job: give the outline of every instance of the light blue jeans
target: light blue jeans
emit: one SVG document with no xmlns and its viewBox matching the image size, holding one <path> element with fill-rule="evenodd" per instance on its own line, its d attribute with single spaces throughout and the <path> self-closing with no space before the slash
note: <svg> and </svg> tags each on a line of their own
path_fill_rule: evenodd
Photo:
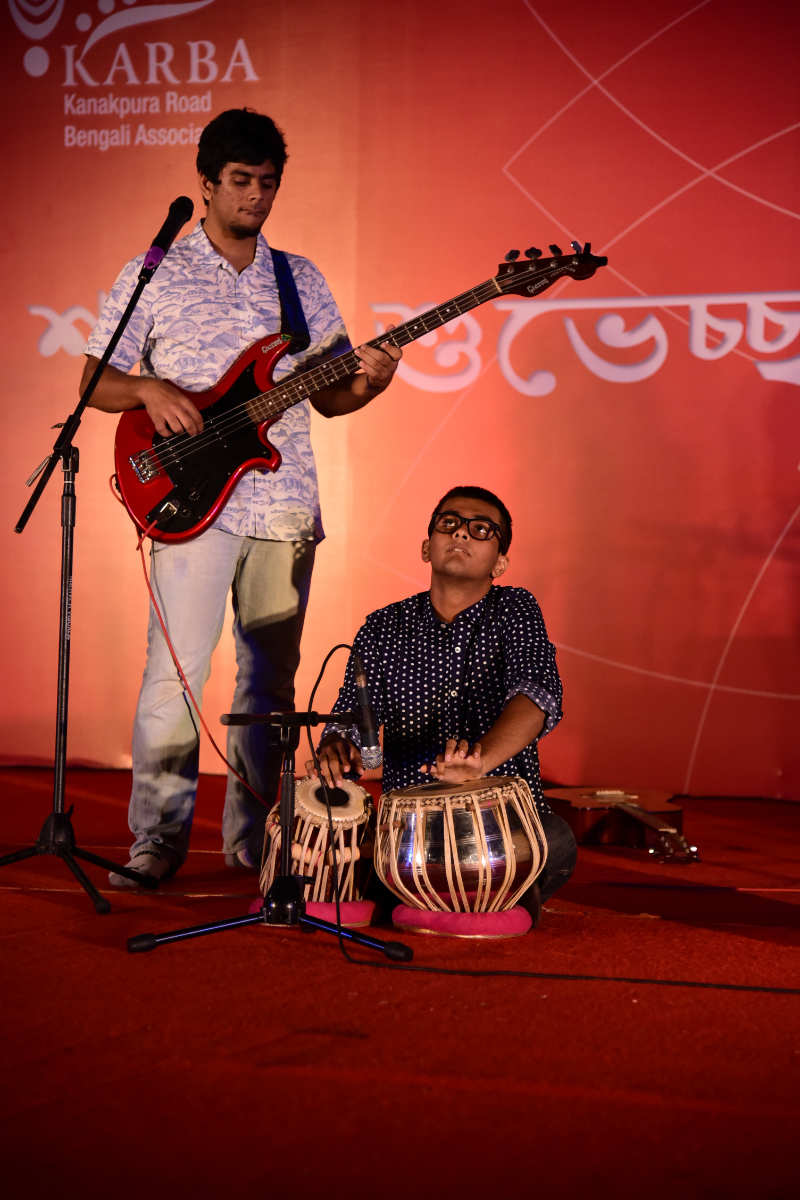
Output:
<svg viewBox="0 0 800 1200">
<path fill-rule="evenodd" d="M 155 544 L 151 556 L 151 581 L 175 651 L 198 704 L 210 672 L 211 656 L 222 631 L 228 592 L 232 591 L 237 672 L 232 712 L 266 712 L 292 708 L 299 647 L 315 553 L 313 541 L 283 542 L 243 537 L 211 529 L 184 543 Z M 186 859 L 197 789 L 199 746 L 195 716 L 151 605 L 145 670 L 133 730 L 133 782 L 128 821 L 135 838 L 131 854 L 150 848 L 165 851 L 177 867 Z M 256 858 L 260 855 L 266 813 L 274 801 L 280 773 L 281 754 L 271 744 L 267 725 L 229 726 L 227 742 L 228 760 L 264 798 L 265 808 L 229 773 L 222 822 L 223 851 L 230 854 L 246 847 Z"/>
</svg>

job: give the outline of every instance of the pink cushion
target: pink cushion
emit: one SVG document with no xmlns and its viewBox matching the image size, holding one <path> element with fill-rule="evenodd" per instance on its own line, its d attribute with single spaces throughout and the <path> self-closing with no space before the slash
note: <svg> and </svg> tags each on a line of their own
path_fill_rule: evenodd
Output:
<svg viewBox="0 0 800 1200">
<path fill-rule="evenodd" d="M 368 926 L 371 922 L 374 911 L 374 903 L 367 901 L 342 902 L 340 906 L 342 925 L 349 927 Z M 308 902 L 306 906 L 307 915 L 336 924 L 336 903 L 320 902 Z M 263 904 L 263 898 L 260 897 L 249 905 L 248 912 L 252 914 L 259 912 Z"/>
<path fill-rule="evenodd" d="M 524 907 L 516 906 L 504 911 L 493 913 L 462 913 L 421 910 L 400 904 L 392 911 L 393 926 L 407 931 L 476 938 L 494 938 L 520 936 L 529 932 L 533 923 L 530 913 Z"/>
</svg>

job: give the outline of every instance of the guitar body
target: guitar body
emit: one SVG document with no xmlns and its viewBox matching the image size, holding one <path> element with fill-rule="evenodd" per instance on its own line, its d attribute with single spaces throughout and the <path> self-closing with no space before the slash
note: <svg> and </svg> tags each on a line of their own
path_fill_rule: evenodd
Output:
<svg viewBox="0 0 800 1200">
<path fill-rule="evenodd" d="M 206 529 L 216 517 L 241 476 L 250 469 L 277 471 L 282 457 L 268 440 L 268 431 L 277 418 L 260 422 L 248 414 L 248 402 L 272 390 L 272 373 L 275 364 L 288 348 L 289 339 L 280 334 L 267 337 L 249 347 L 213 387 L 200 393 L 182 390 L 203 414 L 204 430 L 194 437 L 186 434 L 161 437 L 143 408 L 125 411 L 120 418 L 115 439 L 115 465 L 117 484 L 123 500 L 135 524 L 149 536 L 162 541 L 183 541 Z"/>
<path fill-rule="evenodd" d="M 671 793 L 656 791 L 626 792 L 621 790 L 570 787 L 566 788 L 546 788 L 543 795 L 556 813 L 568 822 L 579 844 L 618 846 L 646 849 L 659 856 L 660 860 L 688 861 L 697 859 L 696 847 L 689 847 L 682 834 L 683 814 L 681 807 L 672 801 Z"/>
</svg>

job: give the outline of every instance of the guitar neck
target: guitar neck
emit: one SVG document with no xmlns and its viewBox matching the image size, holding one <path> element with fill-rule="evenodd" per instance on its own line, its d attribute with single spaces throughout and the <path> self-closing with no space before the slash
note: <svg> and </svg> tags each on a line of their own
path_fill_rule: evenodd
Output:
<svg viewBox="0 0 800 1200">
<path fill-rule="evenodd" d="M 669 861 L 688 862 L 697 861 L 699 857 L 696 847 L 689 845 L 686 839 L 678 830 L 656 814 L 649 812 L 637 804 L 624 801 L 614 801 L 614 805 L 657 832 L 662 855 L 657 861 Z"/>
<path fill-rule="evenodd" d="M 619 800 L 614 800 L 610 802 L 614 807 L 626 812 L 631 816 L 659 832 L 672 835 L 679 836 L 678 830 L 656 815 L 633 803 Z"/>
<path fill-rule="evenodd" d="M 341 355 L 284 380 L 269 391 L 253 398 L 247 405 L 256 423 L 277 417 L 294 405 L 327 388 L 335 385 L 357 373 L 363 366 L 353 350 Z M 491 279 L 370 340 L 366 344 L 375 347 L 388 343 L 401 348 L 502 293 L 502 289 L 495 279 Z"/>
<path fill-rule="evenodd" d="M 366 342 L 374 348 L 388 343 L 401 348 L 495 297 L 512 293 L 532 299 L 561 277 L 584 279 L 591 277 L 597 268 L 607 263 L 608 258 L 592 255 L 590 242 L 583 247 L 573 241 L 573 254 L 563 254 L 555 244 L 550 247 L 555 257 L 539 258 L 540 251 L 525 251 L 530 261 L 516 261 L 517 251 L 511 252 L 495 277 Z M 285 379 L 269 391 L 256 396 L 247 403 L 248 413 L 257 424 L 270 419 L 275 419 L 294 405 L 308 399 L 317 392 L 338 384 L 362 369 L 360 361 L 354 351 L 350 351 Z"/>
</svg>

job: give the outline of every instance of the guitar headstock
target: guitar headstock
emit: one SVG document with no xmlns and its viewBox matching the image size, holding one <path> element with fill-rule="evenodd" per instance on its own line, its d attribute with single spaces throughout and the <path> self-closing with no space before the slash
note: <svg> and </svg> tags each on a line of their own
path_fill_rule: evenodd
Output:
<svg viewBox="0 0 800 1200">
<path fill-rule="evenodd" d="M 658 863 L 685 863 L 699 861 L 698 847 L 689 844 L 685 837 L 676 830 L 662 828 L 658 830 L 656 847 L 650 847 L 648 853 Z"/>
<path fill-rule="evenodd" d="M 581 280 L 591 278 L 597 269 L 607 264 L 607 257 L 591 254 L 591 243 L 587 242 L 582 248 L 579 242 L 572 242 L 573 251 L 565 255 L 556 243 L 549 246 L 551 257 L 543 257 L 542 251 L 534 247 L 527 248 L 524 259 L 519 259 L 519 251 L 513 250 L 508 252 L 505 262 L 499 265 L 495 279 L 501 292 L 529 296 L 534 296 L 545 290 L 560 277 L 567 276 Z"/>
</svg>

